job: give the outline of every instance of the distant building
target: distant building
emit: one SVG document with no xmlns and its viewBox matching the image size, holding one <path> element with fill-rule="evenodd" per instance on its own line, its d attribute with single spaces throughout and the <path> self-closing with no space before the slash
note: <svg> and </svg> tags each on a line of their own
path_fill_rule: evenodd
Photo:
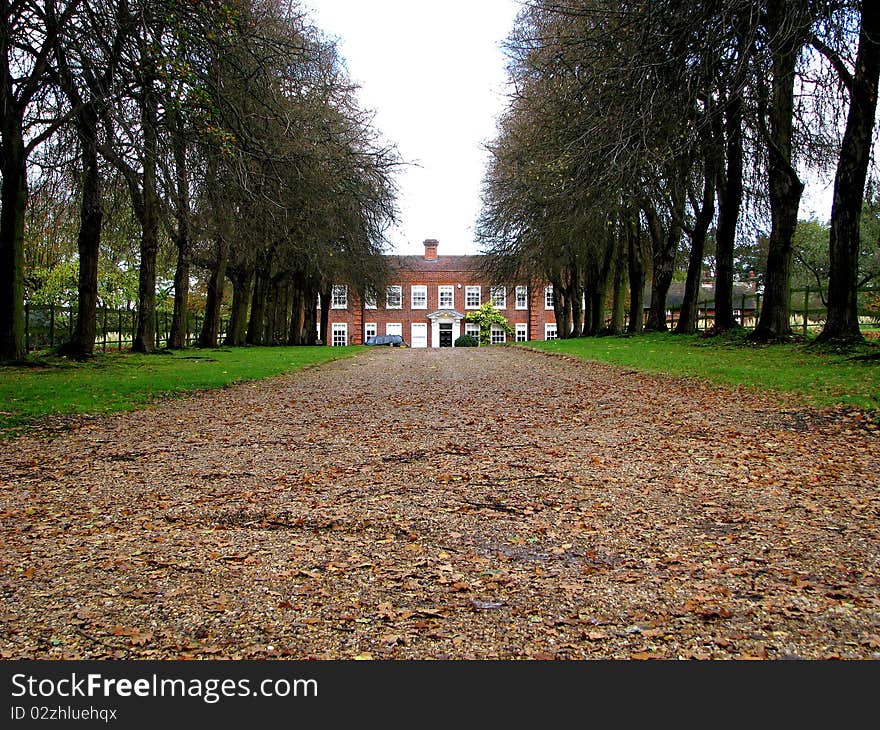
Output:
<svg viewBox="0 0 880 730">
<path fill-rule="evenodd" d="M 526 285 L 498 286 L 482 279 L 480 272 L 481 256 L 439 256 L 437 239 L 424 240 L 424 256 L 388 256 L 390 274 L 387 288 L 362 302 L 347 285 L 333 286 L 328 325 L 328 344 L 335 346 L 363 343 L 368 337 L 381 334 L 399 334 L 412 348 L 433 348 L 452 347 L 459 336 L 468 334 L 479 337 L 477 325 L 465 321 L 466 314 L 491 301 L 506 318 L 515 332 L 512 338 L 518 341 L 557 339 L 552 286 L 546 285 L 530 288 Z M 491 343 L 503 343 L 509 338 L 501 327 L 492 327 Z"/>
</svg>

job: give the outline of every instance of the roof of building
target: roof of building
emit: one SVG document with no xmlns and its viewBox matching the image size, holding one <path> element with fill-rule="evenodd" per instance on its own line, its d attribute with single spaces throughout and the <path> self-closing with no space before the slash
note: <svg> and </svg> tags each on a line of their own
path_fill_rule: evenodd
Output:
<svg viewBox="0 0 880 730">
<path fill-rule="evenodd" d="M 742 304 L 742 299 L 745 295 L 745 309 L 756 309 L 756 298 L 754 288 L 748 283 L 733 282 L 733 308 L 740 308 Z M 668 292 L 666 306 L 670 309 L 679 309 L 683 301 L 685 282 L 672 282 Z M 703 283 L 698 296 L 698 302 L 701 306 L 706 303 L 714 305 L 715 289 L 714 283 L 710 284 Z M 649 310 L 651 303 L 651 283 L 645 285 L 644 302 L 644 308 Z"/>
<path fill-rule="evenodd" d="M 471 272 L 477 270 L 481 265 L 485 257 L 481 255 L 465 255 L 439 256 L 435 259 L 429 259 L 419 255 L 390 255 L 387 260 L 392 267 L 402 271 L 427 272 L 435 271 L 452 272 Z"/>
</svg>

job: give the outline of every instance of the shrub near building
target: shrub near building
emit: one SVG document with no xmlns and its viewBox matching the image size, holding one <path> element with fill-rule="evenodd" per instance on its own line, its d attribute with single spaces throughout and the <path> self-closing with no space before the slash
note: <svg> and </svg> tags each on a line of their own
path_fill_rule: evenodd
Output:
<svg viewBox="0 0 880 730">
<path fill-rule="evenodd" d="M 494 327 L 497 332 L 499 328 L 507 335 L 514 336 L 514 331 L 506 318 L 491 302 L 483 303 L 476 311 L 468 312 L 465 319 L 468 322 L 476 324 L 479 328 L 479 343 L 482 345 L 492 344 L 492 332 Z"/>
</svg>

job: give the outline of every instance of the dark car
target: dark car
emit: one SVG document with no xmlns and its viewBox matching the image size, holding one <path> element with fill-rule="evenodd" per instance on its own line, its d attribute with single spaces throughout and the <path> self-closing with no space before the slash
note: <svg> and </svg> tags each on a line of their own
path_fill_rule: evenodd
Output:
<svg viewBox="0 0 880 730">
<path fill-rule="evenodd" d="M 400 335 L 379 335 L 370 337 L 366 340 L 365 345 L 372 346 L 381 346 L 400 347 L 404 348 L 408 346 Z"/>
</svg>

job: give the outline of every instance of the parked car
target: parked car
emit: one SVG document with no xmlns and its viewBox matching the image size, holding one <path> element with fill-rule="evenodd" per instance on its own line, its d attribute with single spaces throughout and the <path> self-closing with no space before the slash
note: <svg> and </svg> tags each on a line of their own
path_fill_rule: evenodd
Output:
<svg viewBox="0 0 880 730">
<path fill-rule="evenodd" d="M 378 335 L 370 337 L 366 340 L 365 345 L 370 346 L 382 346 L 399 347 L 404 348 L 409 346 L 407 344 L 400 335 Z"/>
</svg>

